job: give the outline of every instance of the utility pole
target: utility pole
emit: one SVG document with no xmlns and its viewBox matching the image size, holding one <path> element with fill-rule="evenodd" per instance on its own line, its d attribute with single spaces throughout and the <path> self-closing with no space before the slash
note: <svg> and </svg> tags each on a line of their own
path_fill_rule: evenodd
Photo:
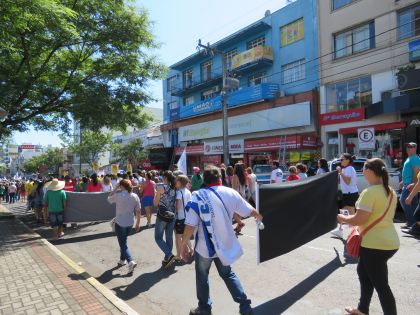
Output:
<svg viewBox="0 0 420 315">
<path fill-rule="evenodd" d="M 199 51 L 203 49 L 205 55 L 215 56 L 213 55 L 218 54 L 221 56 L 222 64 L 222 88 L 221 95 L 222 111 L 223 119 L 222 117 L 223 127 L 223 162 L 227 167 L 229 164 L 229 146 L 228 123 L 227 95 L 227 90 L 239 87 L 239 80 L 228 77 L 227 73 L 226 56 L 224 52 L 214 47 L 211 47 L 209 42 L 204 46 L 199 38 L 197 48 Z"/>
</svg>

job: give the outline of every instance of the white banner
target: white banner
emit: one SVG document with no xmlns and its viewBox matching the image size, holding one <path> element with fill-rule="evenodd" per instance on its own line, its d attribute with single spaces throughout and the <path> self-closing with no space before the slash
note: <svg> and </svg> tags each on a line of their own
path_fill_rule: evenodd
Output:
<svg viewBox="0 0 420 315">
<path fill-rule="evenodd" d="M 183 172 L 183 174 L 187 175 L 187 159 L 186 152 L 186 148 L 185 146 L 183 152 L 177 163 L 178 169 Z"/>
<path fill-rule="evenodd" d="M 208 155 L 223 154 L 223 141 L 214 141 L 210 142 L 204 142 L 204 155 Z M 244 153 L 244 141 L 243 139 L 241 140 L 229 140 L 229 153 L 232 154 Z"/>
<path fill-rule="evenodd" d="M 359 128 L 358 131 L 358 138 L 359 150 L 370 150 L 375 149 L 375 129 L 373 128 Z"/>
</svg>

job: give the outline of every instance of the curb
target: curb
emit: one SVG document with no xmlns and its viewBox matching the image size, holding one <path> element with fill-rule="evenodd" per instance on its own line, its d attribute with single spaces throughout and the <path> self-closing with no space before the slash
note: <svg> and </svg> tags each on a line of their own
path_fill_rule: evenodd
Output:
<svg viewBox="0 0 420 315">
<path fill-rule="evenodd" d="M 0 206 L 0 220 L 12 219 L 16 218 L 15 217 L 14 213 L 13 213 L 4 206 L 1 203 Z"/>
<path fill-rule="evenodd" d="M 31 233 L 39 236 L 41 242 L 45 245 L 64 261 L 68 265 L 77 272 L 78 275 L 84 279 L 101 294 L 112 304 L 119 310 L 124 314 L 129 315 L 141 315 L 134 310 L 125 302 L 113 294 L 112 291 L 105 286 L 89 274 L 86 270 L 81 267 L 62 252 L 55 246 L 35 232 L 28 226 L 20 220 L 16 218 L 16 221 L 20 223 L 23 226 Z"/>
</svg>

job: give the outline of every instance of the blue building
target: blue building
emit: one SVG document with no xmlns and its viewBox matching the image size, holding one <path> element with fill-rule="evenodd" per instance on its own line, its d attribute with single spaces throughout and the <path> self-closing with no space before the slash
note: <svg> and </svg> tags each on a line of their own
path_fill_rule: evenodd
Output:
<svg viewBox="0 0 420 315">
<path fill-rule="evenodd" d="M 267 12 L 262 19 L 218 41 L 211 46 L 225 55 L 228 73 L 239 80 L 239 88 L 227 92 L 230 157 L 232 164 L 237 160 L 244 160 L 247 165 L 266 163 L 280 158 L 280 147 L 286 147 L 288 152 L 284 156 L 287 161 L 308 160 L 315 156 L 318 142 L 317 118 L 319 111 L 318 90 L 319 86 L 318 63 L 317 1 L 309 0 L 298 0 L 273 13 Z M 186 144 L 190 165 L 219 164 L 222 160 L 222 127 L 221 112 L 222 106 L 220 93 L 222 89 L 222 54 L 206 54 L 198 52 L 172 65 L 167 79 L 163 81 L 164 123 L 162 127 L 165 147 L 177 147 L 176 154 L 180 154 Z"/>
</svg>

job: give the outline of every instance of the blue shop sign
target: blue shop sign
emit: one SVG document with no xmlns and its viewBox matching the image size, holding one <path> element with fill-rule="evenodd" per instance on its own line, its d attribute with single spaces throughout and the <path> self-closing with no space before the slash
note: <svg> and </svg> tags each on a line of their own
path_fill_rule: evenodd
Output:
<svg viewBox="0 0 420 315">
<path fill-rule="evenodd" d="M 221 98 L 222 97 L 218 96 L 208 100 L 202 101 L 188 105 L 182 106 L 180 113 L 180 117 L 182 118 L 186 117 L 199 115 L 216 111 L 221 109 L 222 108 L 221 103 Z"/>
<path fill-rule="evenodd" d="M 172 109 L 170 109 L 170 120 L 175 120 L 179 119 L 180 115 L 179 114 L 179 107 Z"/>
<path fill-rule="evenodd" d="M 420 60 L 420 39 L 413 41 L 408 43 L 409 57 L 409 61 L 412 62 Z"/>
</svg>

